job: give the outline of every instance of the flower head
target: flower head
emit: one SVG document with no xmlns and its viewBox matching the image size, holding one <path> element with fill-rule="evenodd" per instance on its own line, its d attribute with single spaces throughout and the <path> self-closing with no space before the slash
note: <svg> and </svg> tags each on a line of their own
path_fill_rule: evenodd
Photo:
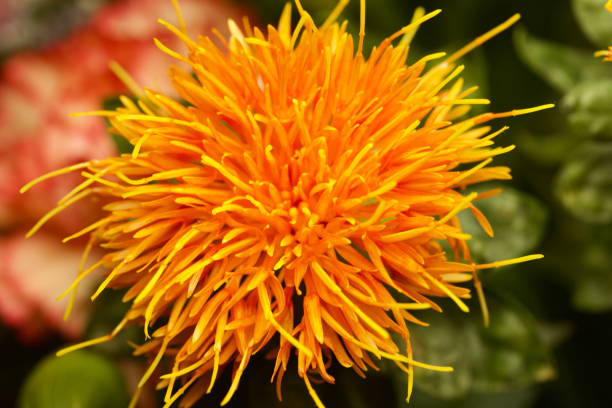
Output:
<svg viewBox="0 0 612 408">
<path fill-rule="evenodd" d="M 141 381 L 143 385 L 166 354 L 172 365 L 161 378 L 168 406 L 186 392 L 182 403 L 188 406 L 213 387 L 220 368 L 234 364 L 233 381 L 222 405 L 231 398 L 252 356 L 267 346 L 276 358 L 274 374 L 279 385 L 290 358 L 297 355 L 298 371 L 318 407 L 322 405 L 309 381 L 312 374 L 334 383 L 326 368 L 332 359 L 362 375 L 374 363 L 369 356 L 389 358 L 408 373 L 410 386 L 414 365 L 450 372 L 450 367 L 435 367 L 413 360 L 408 325 L 421 323 L 413 311 L 428 308 L 441 309 L 432 298 L 449 297 L 464 311 L 471 291 L 459 284 L 476 277 L 476 270 L 537 258 L 533 256 L 486 265 L 474 265 L 456 213 L 469 208 L 487 232 L 492 235 L 491 227 L 472 202 L 496 192 L 463 195 L 458 191 L 468 185 L 492 179 L 509 179 L 509 168 L 488 166 L 493 157 L 514 147 L 492 147 L 493 139 L 507 128 L 493 131 L 485 122 L 547 107 L 465 117 L 471 105 L 489 101 L 467 98 L 475 89 L 464 89 L 456 59 L 519 19 L 514 17 L 445 59 L 444 53 L 431 54 L 407 66 L 408 44 L 418 25 L 438 14 L 417 12 L 413 22 L 387 38 L 366 57 L 362 49 L 365 19 L 363 2 L 358 46 L 336 18 L 346 2 L 342 1 L 319 28 L 296 0 L 300 18 L 292 30 L 290 5 L 285 8 L 277 28 L 268 26 L 267 35 L 245 21 L 243 30 L 229 20 L 231 35 L 222 51 L 207 36 L 194 41 L 182 30 L 164 23 L 190 50 L 184 57 L 158 42 L 159 48 L 189 66 L 189 71 L 172 66 L 170 73 L 174 87 L 186 104 L 149 89 L 135 102 L 124 96 L 121 109 L 98 113 L 109 118 L 114 132 L 127 138 L 134 146 L 133 153 L 76 165 L 49 175 L 78 170 L 85 179 L 48 216 L 87 196 L 101 197 L 107 216 L 66 239 L 88 234 L 109 252 L 91 268 L 103 265 L 110 269 L 93 298 L 107 287 L 128 288 L 124 298 L 132 306 L 113 333 L 66 350 L 108 340 L 127 324 L 142 322 L 148 340 L 134 352 L 153 356 L 153 362 Z M 401 351 L 390 335 L 395 332 L 405 340 L 406 349 Z M 447 255 L 439 242 L 446 241 L 455 253 Z M 71 289 L 92 269 L 82 272 Z"/>
</svg>

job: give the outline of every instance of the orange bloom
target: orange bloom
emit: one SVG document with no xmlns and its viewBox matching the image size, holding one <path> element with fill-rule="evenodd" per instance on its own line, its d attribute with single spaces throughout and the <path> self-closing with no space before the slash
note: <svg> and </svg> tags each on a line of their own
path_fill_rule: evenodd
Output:
<svg viewBox="0 0 612 408">
<path fill-rule="evenodd" d="M 276 359 L 277 393 L 291 355 L 297 356 L 298 372 L 318 407 L 323 407 L 309 380 L 313 374 L 332 384 L 335 380 L 325 369 L 332 358 L 361 375 L 375 365 L 370 356 L 391 359 L 408 374 L 409 395 L 414 365 L 449 372 L 451 367 L 436 367 L 413 360 L 408 324 L 421 324 L 413 312 L 427 308 L 441 310 L 432 298 L 449 297 L 465 312 L 470 290 L 457 284 L 476 278 L 476 270 L 540 258 L 536 255 L 478 266 L 470 261 L 467 239 L 455 215 L 468 207 L 491 236 L 491 227 L 472 202 L 495 193 L 461 195 L 463 187 L 486 180 L 510 178 L 508 168 L 488 166 L 493 157 L 514 147 L 492 147 L 494 138 L 507 128 L 493 131 L 485 122 L 551 106 L 466 117 L 471 105 L 489 101 L 467 98 L 476 88 L 464 89 L 457 59 L 518 20 L 518 15 L 446 58 L 443 53 L 431 54 L 407 66 L 408 44 L 419 25 L 439 13 L 415 13 L 414 21 L 386 39 L 366 57 L 362 51 L 365 18 L 363 1 L 357 50 L 344 24 L 334 22 L 347 1 L 342 1 L 319 28 L 296 0 L 300 18 L 292 30 L 290 4 L 285 8 L 277 28 L 269 27 L 266 35 L 245 20 L 243 30 L 229 20 L 231 35 L 222 51 L 206 36 L 193 42 L 184 31 L 163 23 L 187 44 L 188 56 L 178 54 L 158 42 L 159 48 L 189 66 L 195 75 L 174 66 L 169 73 L 175 89 L 187 103 L 182 104 L 152 89 L 140 94 L 137 104 L 124 97 L 117 111 L 96 112 L 109 118 L 114 132 L 127 138 L 134 146 L 133 153 L 101 160 L 93 160 L 52 173 L 39 180 L 70 171 L 80 171 L 85 180 L 31 230 L 32 234 L 50 217 L 76 201 L 93 196 L 101 198 L 107 215 L 66 240 L 87 234 L 109 252 L 91 268 L 80 273 L 69 292 L 98 265 L 110 269 L 92 299 L 107 287 L 128 289 L 123 299 L 132 306 L 112 334 L 67 348 L 61 353 L 108 340 L 128 324 L 143 323 L 147 340 L 134 353 L 151 355 L 153 362 L 140 383 L 144 385 L 166 354 L 171 364 L 160 380 L 167 407 L 184 394 L 182 405 L 190 406 L 213 387 L 220 369 L 233 364 L 233 380 L 222 405 L 231 399 L 252 356 L 268 345 Z M 395 332 L 405 340 L 406 350 L 400 350 L 390 335 Z M 439 241 L 446 241 L 455 252 L 446 255 Z"/>
</svg>

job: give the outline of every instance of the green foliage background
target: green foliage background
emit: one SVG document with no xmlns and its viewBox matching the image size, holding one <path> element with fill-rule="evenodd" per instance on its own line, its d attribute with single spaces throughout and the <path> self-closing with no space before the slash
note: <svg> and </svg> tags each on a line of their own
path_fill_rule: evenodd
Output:
<svg viewBox="0 0 612 408">
<path fill-rule="evenodd" d="M 443 315 L 428 312 L 418 316 L 431 323 L 429 328 L 414 327 L 415 358 L 425 362 L 454 365 L 456 371 L 450 375 L 417 370 L 416 389 L 409 406 L 418 408 L 459 407 L 483 408 L 572 407 L 612 407 L 607 368 L 612 365 L 612 127 L 612 64 L 595 59 L 592 51 L 612 45 L 612 14 L 603 10 L 604 0 L 371 0 L 367 2 L 367 43 L 371 46 L 409 22 L 414 8 L 420 5 L 429 10 L 442 8 L 445 12 L 419 29 L 410 58 L 441 50 L 452 51 L 519 11 L 523 17 L 517 26 L 487 43 L 464 59 L 467 85 L 479 84 L 479 96 L 491 98 L 490 111 L 502 111 L 554 102 L 556 109 L 497 122 L 501 126 L 508 123 L 512 128 L 497 140 L 502 145 L 517 144 L 517 149 L 495 160 L 512 168 L 514 180 L 503 184 L 504 193 L 479 204 L 497 234 L 493 240 L 482 234 L 467 213 L 461 220 L 474 238 L 471 246 L 477 259 L 486 262 L 534 253 L 545 253 L 544 260 L 484 272 L 482 278 L 491 311 L 491 328 L 483 328 L 476 300 L 471 303 L 472 315 L 464 315 L 448 302 Z M 351 371 L 333 366 L 330 371 L 337 377 L 337 385 L 320 384 L 316 386 L 328 407 L 404 407 L 406 378 L 389 364 L 381 364 L 381 370 L 362 380 Z M 298 377 L 289 369 L 283 385 L 284 403 L 279 403 L 269 382 L 273 364 L 260 357 L 250 366 L 230 407 L 309 407 L 313 405 Z M 36 362 L 60 342 L 29 349 L 20 348 L 8 331 L 0 332 L 4 365 L 18 364 L 16 372 L 1 371 L 2 407 L 14 404 L 17 389 Z M 283 4 L 277 0 L 244 1 L 263 23 L 275 23 Z M 49 3 L 31 30 L 43 30 L 55 21 L 52 4 L 68 7 L 77 3 L 64 0 Z M 304 6 L 321 22 L 335 3 L 327 0 L 303 0 Z M 229 371 L 211 396 L 202 401 L 200 407 L 217 406 L 229 382 Z M 110 296 L 98 305 L 97 319 L 104 323 L 104 313 L 117 314 L 117 300 Z M 352 31 L 357 32 L 359 0 L 353 0 L 345 13 Z M 92 349 L 109 360 L 126 353 L 124 347 Z M 6 45 L 0 51 L 5 57 L 18 48 L 36 45 L 36 34 L 30 43 Z"/>
</svg>

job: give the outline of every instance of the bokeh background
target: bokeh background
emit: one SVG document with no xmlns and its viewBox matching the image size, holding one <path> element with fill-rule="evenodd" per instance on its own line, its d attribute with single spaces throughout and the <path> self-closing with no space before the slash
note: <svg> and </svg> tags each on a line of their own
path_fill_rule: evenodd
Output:
<svg viewBox="0 0 612 408">
<path fill-rule="evenodd" d="M 555 102 L 556 108 L 531 115 L 497 121 L 512 126 L 497 142 L 518 147 L 495 161 L 513 168 L 513 181 L 503 183 L 504 193 L 479 203 L 497 235 L 490 240 L 467 215 L 461 220 L 473 237 L 472 248 L 475 259 L 486 262 L 535 253 L 546 254 L 543 260 L 483 272 L 481 276 L 491 311 L 491 327 L 484 329 L 476 300 L 471 303 L 472 314 L 464 315 L 448 302 L 444 314 L 421 313 L 432 326 L 412 331 L 416 359 L 456 367 L 451 375 L 418 370 L 411 407 L 527 408 L 532 407 L 612 407 L 609 385 L 612 350 L 612 63 L 593 58 L 593 51 L 612 45 L 612 13 L 605 12 L 603 0 L 371 0 L 367 2 L 366 45 L 371 46 L 409 22 L 415 7 L 442 8 L 443 13 L 419 29 L 409 60 L 439 50 L 452 51 L 516 13 L 521 13 L 522 21 L 464 58 L 466 85 L 480 85 L 478 96 L 492 99 L 487 109 L 497 112 Z M 107 333 L 125 310 L 118 293 L 110 293 L 91 304 L 86 295 L 76 299 L 75 315 L 63 322 L 64 303 L 54 300 L 73 280 L 85 242 L 62 246 L 61 239 L 97 215 L 87 204 L 73 209 L 26 242 L 24 233 L 74 185 L 75 179 L 67 176 L 42 185 L 22 196 L 16 191 L 29 180 L 56 168 L 130 149 L 126 142 L 109 136 L 101 118 L 68 118 L 68 113 L 114 107 L 119 94 L 128 92 L 108 69 L 109 60 L 116 60 L 141 84 L 171 91 L 164 76 L 170 61 L 153 46 L 152 36 L 173 46 L 177 42 L 156 21 L 159 16 L 174 22 L 171 0 L 0 0 L 0 359 L 0 407 L 67 407 L 70 400 L 91 408 L 127 406 L 128 397 L 143 369 L 143 361 L 131 357 L 126 340 L 138 341 L 142 334 L 137 328 L 111 343 L 62 359 L 44 359 L 66 343 Z M 404 407 L 406 377 L 390 365 L 381 364 L 381 369 L 363 380 L 349 370 L 331 367 L 338 384 L 316 386 L 328 407 Z M 181 0 L 190 33 L 210 34 L 213 26 L 223 31 L 227 18 L 245 14 L 260 24 L 275 23 L 284 3 L 278 0 Z M 284 403 L 279 403 L 269 380 L 273 364 L 261 356 L 251 364 L 230 407 L 308 407 L 314 405 L 300 381 L 289 369 L 283 384 Z M 328 0 L 302 0 L 317 22 L 322 22 L 336 2 Z M 198 406 L 217 406 L 229 382 L 229 371 L 213 393 Z M 358 30 L 359 0 L 353 0 L 344 14 L 353 33 Z M 146 389 L 140 407 L 158 407 L 159 394 Z"/>
</svg>

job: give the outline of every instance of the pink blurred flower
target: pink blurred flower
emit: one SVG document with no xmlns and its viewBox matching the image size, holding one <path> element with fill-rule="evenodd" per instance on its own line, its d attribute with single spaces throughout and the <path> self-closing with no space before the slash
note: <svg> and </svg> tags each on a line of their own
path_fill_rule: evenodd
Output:
<svg viewBox="0 0 612 408">
<path fill-rule="evenodd" d="M 0 241 L 0 314 L 7 324 L 18 329 L 21 338 L 27 341 L 39 338 L 49 327 L 60 331 L 68 337 L 77 338 L 82 332 L 85 326 L 89 300 L 87 294 L 93 283 L 92 279 L 85 279 L 81 284 L 73 313 L 66 322 L 62 319 L 70 294 L 57 302 L 56 297 L 69 287 L 74 279 L 80 261 L 83 248 L 79 245 L 60 244 L 55 236 L 47 234 L 39 234 L 27 240 L 23 239 L 24 230 L 11 236 Z"/>
<path fill-rule="evenodd" d="M 178 25 L 171 0 L 127 0 L 113 2 L 99 10 L 88 23 L 64 39 L 41 50 L 25 52 L 11 56 L 0 69 L 0 213 L 0 257 L 0 318 L 19 329 L 24 337 L 31 338 L 43 333 L 48 326 L 74 338 L 81 332 L 85 318 L 81 316 L 66 323 L 61 322 L 62 304 L 55 302 L 55 297 L 74 279 L 83 245 L 63 246 L 51 234 L 67 235 L 96 217 L 93 207 L 84 200 L 60 214 L 45 229 L 45 234 L 24 242 L 23 229 L 30 227 L 64 195 L 76 185 L 78 176 L 57 178 L 38 185 L 22 196 L 17 190 L 29 181 L 45 173 L 86 160 L 111 156 L 115 149 L 103 119 L 96 117 L 70 117 L 69 113 L 99 110 L 104 99 L 128 91 L 109 69 L 109 61 L 116 61 L 140 84 L 168 92 L 172 89 L 166 72 L 173 59 L 159 51 L 150 38 L 155 37 L 171 48 L 180 49 L 180 41 L 157 21 L 158 16 L 165 16 L 169 22 Z M 236 18 L 244 13 L 220 1 L 210 0 L 179 0 L 189 33 L 209 33 L 213 26 L 224 27 L 227 18 Z"/>
<path fill-rule="evenodd" d="M 37 186 L 25 195 L 20 195 L 18 189 L 30 180 L 55 169 L 93 158 L 101 158 L 113 153 L 115 149 L 102 120 L 96 117 L 80 118 L 68 117 L 73 112 L 95 109 L 100 103 L 100 89 L 82 89 L 66 71 L 63 62 L 50 54 L 38 54 L 29 53 L 14 57 L 4 65 L 0 83 L 0 141 L 0 213 L 2 217 L 1 226 L 6 229 L 17 224 L 30 223 L 41 216 L 67 192 L 74 186 L 75 179 L 59 179 Z M 69 231 L 87 220 L 87 208 L 77 207 L 62 215 L 54 225 L 63 231 Z"/>
<path fill-rule="evenodd" d="M 156 21 L 163 15 L 165 20 L 178 27 L 178 23 L 171 0 L 128 0 L 115 3 L 99 12 L 92 21 L 92 27 L 96 34 L 106 42 L 108 51 L 134 78 L 138 83 L 152 87 L 161 92 L 173 94 L 174 92 L 167 74 L 167 68 L 177 60 L 159 51 L 151 39 L 156 38 L 173 50 L 181 53 L 187 49 L 178 38 Z M 178 0 L 189 34 L 209 34 L 215 26 L 225 35 L 229 34 L 226 22 L 228 18 L 239 20 L 245 13 L 226 2 L 217 0 Z M 132 47 L 124 47 L 125 43 L 131 43 Z"/>
</svg>

